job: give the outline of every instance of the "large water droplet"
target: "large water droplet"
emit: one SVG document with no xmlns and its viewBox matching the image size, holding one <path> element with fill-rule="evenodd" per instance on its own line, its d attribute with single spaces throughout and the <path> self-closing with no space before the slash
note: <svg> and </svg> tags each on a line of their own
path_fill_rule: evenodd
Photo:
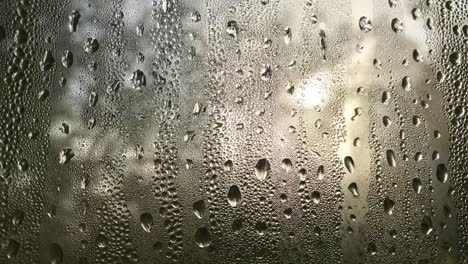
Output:
<svg viewBox="0 0 468 264">
<path fill-rule="evenodd" d="M 362 16 L 359 20 L 359 24 L 360 30 L 366 33 L 370 32 L 372 29 L 372 25 L 371 21 L 368 17 L 364 16 Z"/>
<path fill-rule="evenodd" d="M 358 197 L 359 195 L 357 184 L 355 182 L 351 183 L 348 187 L 348 190 L 351 192 L 354 197 Z"/>
<path fill-rule="evenodd" d="M 89 54 L 96 52 L 99 48 L 100 46 L 97 40 L 93 38 L 87 38 L 83 46 L 84 51 Z"/>
<path fill-rule="evenodd" d="M 68 27 L 70 32 L 76 32 L 77 25 L 81 16 L 79 12 L 77 10 L 73 10 L 70 14 L 68 18 L 69 18 L 69 22 Z"/>
<path fill-rule="evenodd" d="M 282 162 L 282 166 L 281 164 L 282 169 L 283 169 L 287 172 L 291 171 L 291 170 L 293 166 L 292 161 L 289 159 L 283 159 Z"/>
<path fill-rule="evenodd" d="M 233 207 L 237 206 L 241 201 L 241 193 L 239 187 L 236 185 L 234 185 L 230 187 L 228 193 L 228 200 L 229 204 Z"/>
<path fill-rule="evenodd" d="M 154 224 L 152 215 L 149 213 L 143 213 L 140 217 L 140 222 L 142 227 L 144 231 L 150 233 Z"/>
<path fill-rule="evenodd" d="M 50 264 L 61 264 L 63 260 L 63 253 L 62 249 L 59 244 L 55 243 L 54 243 L 49 246 L 49 252 Z"/>
<path fill-rule="evenodd" d="M 193 209 L 194 214 L 200 219 L 202 219 L 206 211 L 206 206 L 204 200 L 201 200 L 194 202 L 192 207 Z"/>
<path fill-rule="evenodd" d="M 396 167 L 396 160 L 395 155 L 393 151 L 393 150 L 390 149 L 386 151 L 386 158 L 389 165 L 389 166 L 394 167 Z"/>
<path fill-rule="evenodd" d="M 6 255 L 8 259 L 11 259 L 17 255 L 20 247 L 20 243 L 17 241 L 13 239 L 9 239 L 8 242 L 6 250 Z"/>
<path fill-rule="evenodd" d="M 72 66 L 73 62 L 73 53 L 71 51 L 67 50 L 63 53 L 61 60 L 63 67 L 68 68 L 70 68 Z"/>
<path fill-rule="evenodd" d="M 416 178 L 412 179 L 412 186 L 414 191 L 419 194 L 421 192 L 422 188 L 422 184 L 420 179 Z"/>
<path fill-rule="evenodd" d="M 386 198 L 385 196 L 384 202 L 383 204 L 385 213 L 389 214 L 387 215 L 392 215 L 393 213 L 394 208 L 395 204 L 394 201 L 387 196 Z"/>
<path fill-rule="evenodd" d="M 265 180 L 269 175 L 271 171 L 271 167 L 270 163 L 267 159 L 263 158 L 258 161 L 255 167 L 255 169 L 256 177 L 261 181 Z"/>
<path fill-rule="evenodd" d="M 211 237 L 209 231 L 206 227 L 200 227 L 202 228 L 198 228 L 195 234 L 195 241 L 197 245 L 201 248 L 205 248 L 211 245 Z"/>
<path fill-rule="evenodd" d="M 433 226 L 431 218 L 427 215 L 424 215 L 424 216 L 421 222 L 421 229 L 423 234 L 425 235 L 429 235 L 433 230 Z"/>
<path fill-rule="evenodd" d="M 355 165 L 353 160 L 352 157 L 348 156 L 347 155 L 344 159 L 344 164 L 349 173 L 353 173 Z"/>
<path fill-rule="evenodd" d="M 448 177 L 448 172 L 446 167 L 445 164 L 439 164 L 437 167 L 436 172 L 436 176 L 438 180 L 442 183 L 445 183 L 447 181 Z"/>
</svg>

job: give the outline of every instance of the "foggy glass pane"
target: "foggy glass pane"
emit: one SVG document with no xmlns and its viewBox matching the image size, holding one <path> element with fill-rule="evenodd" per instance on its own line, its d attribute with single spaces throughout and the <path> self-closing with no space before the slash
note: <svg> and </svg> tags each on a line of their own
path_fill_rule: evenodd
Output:
<svg viewBox="0 0 468 264">
<path fill-rule="evenodd" d="M 468 3 L 464 0 L 41 0 L 0 0 L 0 263 L 43 264 L 215 263 L 258 264 L 360 263 L 445 264 L 468 263 L 468 62 Z"/>
</svg>

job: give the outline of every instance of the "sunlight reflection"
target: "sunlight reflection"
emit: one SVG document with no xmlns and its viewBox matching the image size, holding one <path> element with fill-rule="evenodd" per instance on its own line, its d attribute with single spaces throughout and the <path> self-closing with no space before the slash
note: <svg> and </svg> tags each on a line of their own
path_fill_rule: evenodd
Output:
<svg viewBox="0 0 468 264">
<path fill-rule="evenodd" d="M 295 94 L 296 99 L 298 102 L 306 107 L 311 107 L 320 106 L 324 103 L 327 96 L 327 92 L 328 88 L 331 84 L 331 81 L 329 77 L 323 74 L 317 74 L 312 77 L 304 81 L 303 84 Z"/>
</svg>

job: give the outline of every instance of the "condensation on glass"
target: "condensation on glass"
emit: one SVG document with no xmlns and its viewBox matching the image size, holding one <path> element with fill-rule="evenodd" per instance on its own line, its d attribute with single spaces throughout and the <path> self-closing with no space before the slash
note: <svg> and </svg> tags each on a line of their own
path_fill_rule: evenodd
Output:
<svg viewBox="0 0 468 264">
<path fill-rule="evenodd" d="M 163 0 L 0 0 L 0 263 L 123 263 L 419 263 L 468 263 L 468 133 L 467 120 L 468 94 L 467 81 L 468 5 L 466 1 L 428 0 Z"/>
</svg>

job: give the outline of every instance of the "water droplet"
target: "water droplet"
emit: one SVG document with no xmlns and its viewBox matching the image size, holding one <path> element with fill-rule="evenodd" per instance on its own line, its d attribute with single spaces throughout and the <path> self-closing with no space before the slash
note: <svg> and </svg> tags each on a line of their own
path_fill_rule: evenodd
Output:
<svg viewBox="0 0 468 264">
<path fill-rule="evenodd" d="M 372 29 L 372 25 L 371 21 L 368 17 L 364 16 L 362 16 L 359 20 L 359 26 L 361 31 L 367 33 L 371 31 Z"/>
<path fill-rule="evenodd" d="M 70 68 L 72 66 L 73 62 L 73 53 L 71 51 L 67 50 L 63 53 L 61 60 L 62 65 L 66 68 Z"/>
<path fill-rule="evenodd" d="M 317 170 L 317 179 L 319 180 L 323 180 L 325 176 L 325 170 L 323 165 L 320 165 Z"/>
<path fill-rule="evenodd" d="M 348 156 L 347 155 L 344 159 L 344 164 L 349 173 L 353 173 L 355 165 L 353 160 L 352 157 Z"/>
<path fill-rule="evenodd" d="M 433 230 L 433 226 L 431 218 L 427 215 L 424 215 L 424 216 L 421 222 L 421 229 L 423 234 L 426 235 L 430 235 L 430 234 Z"/>
<path fill-rule="evenodd" d="M 89 54 L 96 52 L 99 48 L 100 46 L 97 40 L 98 39 L 91 38 L 87 38 L 83 46 L 84 51 Z"/>
<path fill-rule="evenodd" d="M 23 171 L 28 171 L 29 169 L 29 162 L 25 159 L 22 159 L 18 160 L 17 166 L 19 170 L 25 172 Z"/>
<path fill-rule="evenodd" d="M 136 31 L 137 36 L 142 37 L 144 33 L 144 26 L 141 22 L 138 26 L 137 24 Z"/>
<path fill-rule="evenodd" d="M 255 229 L 259 235 L 264 235 L 268 227 L 267 226 L 265 222 L 261 221 L 257 221 L 255 225 Z"/>
<path fill-rule="evenodd" d="M 445 164 L 439 164 L 437 167 L 436 172 L 436 176 L 439 181 L 439 182 L 444 183 L 447 181 L 448 177 L 448 172 L 446 167 Z"/>
<path fill-rule="evenodd" d="M 224 171 L 228 172 L 232 171 L 233 166 L 233 162 L 231 160 L 227 160 L 224 164 L 223 166 L 224 170 Z"/>
<path fill-rule="evenodd" d="M 140 222 L 142 227 L 145 232 L 150 233 L 153 225 L 154 225 L 153 218 L 151 214 L 149 213 L 143 213 L 140 217 Z"/>
<path fill-rule="evenodd" d="M 286 45 L 289 45 L 292 37 L 292 33 L 291 28 L 288 27 L 284 29 L 284 40 Z"/>
<path fill-rule="evenodd" d="M 319 191 L 313 191 L 311 194 L 311 196 L 313 203 L 318 204 L 320 203 L 321 199 L 321 195 Z"/>
<path fill-rule="evenodd" d="M 200 103 L 196 102 L 192 111 L 192 112 L 194 115 L 198 115 L 201 111 L 201 107 Z"/>
<path fill-rule="evenodd" d="M 73 10 L 70 14 L 68 18 L 69 18 L 69 22 L 68 27 L 70 32 L 76 32 L 76 30 L 79 20 L 81 17 L 80 13 L 76 10 Z"/>
<path fill-rule="evenodd" d="M 108 240 L 106 236 L 102 234 L 98 234 L 98 235 L 96 239 L 97 246 L 100 248 L 106 248 L 108 245 Z"/>
<path fill-rule="evenodd" d="M 188 142 L 193 140 L 196 134 L 195 131 L 186 131 L 184 135 L 184 142 Z"/>
<path fill-rule="evenodd" d="M 63 253 L 62 249 L 59 244 L 55 243 L 54 243 L 49 246 L 49 252 L 50 264 L 61 264 L 63 260 Z"/>
<path fill-rule="evenodd" d="M 283 161 L 281 163 L 281 168 L 287 172 L 290 172 L 293 166 L 292 161 L 289 159 L 283 159 Z"/>
<path fill-rule="evenodd" d="M 396 160 L 395 155 L 393 151 L 393 150 L 390 149 L 386 151 L 386 158 L 389 165 L 389 166 L 394 167 L 396 167 Z"/>
<path fill-rule="evenodd" d="M 307 173 L 306 169 L 303 168 L 299 170 L 298 173 L 299 176 L 301 181 L 305 181 L 306 179 Z"/>
<path fill-rule="evenodd" d="M 351 183 L 348 187 L 348 190 L 351 192 L 354 197 L 358 197 L 359 195 L 357 184 L 355 182 Z"/>
<path fill-rule="evenodd" d="M 227 23 L 227 27 L 226 30 L 227 34 L 237 39 L 238 31 L 238 25 L 236 21 L 230 21 Z"/>
<path fill-rule="evenodd" d="M 206 211 L 206 206 L 204 200 L 200 200 L 193 203 L 193 206 L 192 206 L 194 214 L 200 219 L 202 219 L 203 218 Z"/>
<path fill-rule="evenodd" d="M 47 71 L 51 69 L 54 64 L 55 60 L 50 51 L 46 51 L 42 59 L 39 64 L 42 71 Z"/>
<path fill-rule="evenodd" d="M 414 191 L 419 194 L 420 193 L 422 189 L 422 185 L 421 180 L 417 178 L 413 178 L 412 181 L 412 186 Z"/>
<path fill-rule="evenodd" d="M 201 20 L 201 16 L 200 12 L 196 11 L 195 11 L 191 13 L 191 17 L 190 15 L 192 21 L 195 22 L 199 22 Z"/>
<path fill-rule="evenodd" d="M 144 73 L 140 70 L 139 69 L 135 71 L 134 71 L 130 80 L 131 80 L 132 85 L 133 89 L 140 90 L 141 88 L 146 86 L 146 77 Z"/>
<path fill-rule="evenodd" d="M 397 33 L 399 33 L 403 31 L 404 30 L 404 26 L 403 22 L 399 19 L 398 18 L 394 18 L 391 23 L 392 30 Z"/>
<path fill-rule="evenodd" d="M 421 16 L 422 14 L 421 9 L 417 8 L 414 8 L 412 11 L 413 20 L 414 18 L 415 20 Z"/>
<path fill-rule="evenodd" d="M 201 248 L 205 248 L 211 245 L 211 237 L 209 231 L 206 227 L 200 227 L 202 228 L 198 228 L 195 234 L 195 241 L 197 245 Z"/>
<path fill-rule="evenodd" d="M 386 91 L 384 93 L 383 91 L 382 98 L 382 103 L 387 104 L 388 104 L 391 97 L 390 93 Z"/>
<path fill-rule="evenodd" d="M 394 208 L 395 204 L 393 200 L 391 200 L 388 196 L 386 197 L 385 197 L 383 205 L 384 207 L 384 212 L 388 214 L 388 215 L 392 215 L 393 213 Z"/>
<path fill-rule="evenodd" d="M 12 219 L 12 223 L 14 226 L 18 226 L 21 225 L 24 219 L 24 212 L 20 210 L 17 209 L 13 214 Z"/>
<path fill-rule="evenodd" d="M 421 62 L 423 61 L 423 57 L 418 49 L 414 49 L 413 54 L 413 59 L 417 62 Z"/>
<path fill-rule="evenodd" d="M 260 73 L 261 80 L 266 81 L 267 81 L 271 78 L 272 74 L 272 71 L 270 66 L 268 65 L 264 65 L 261 70 Z"/>
<path fill-rule="evenodd" d="M 457 66 L 461 64 L 461 56 L 459 52 L 455 52 L 449 55 L 449 60 L 453 66 Z"/>
<path fill-rule="evenodd" d="M 292 215 L 292 211 L 293 212 L 291 208 L 288 208 L 284 210 L 283 213 L 286 219 L 290 219 Z"/>
<path fill-rule="evenodd" d="M 271 171 L 271 167 L 270 163 L 267 159 L 263 158 L 258 161 L 255 167 L 255 169 L 256 177 L 261 181 L 265 180 L 269 175 Z"/>
<path fill-rule="evenodd" d="M 405 76 L 402 80 L 402 88 L 407 91 L 410 91 L 411 89 L 411 77 L 407 76 Z"/>
<path fill-rule="evenodd" d="M 19 44 L 23 44 L 27 42 L 28 38 L 28 34 L 27 33 L 24 29 L 20 28 L 16 30 L 14 36 L 14 41 Z"/>
<path fill-rule="evenodd" d="M 98 94 L 95 92 L 91 92 L 88 99 L 88 106 L 91 107 L 95 107 L 98 101 Z"/>
<path fill-rule="evenodd" d="M 6 255 L 8 259 L 10 259 L 14 258 L 17 254 L 19 250 L 20 246 L 20 243 L 13 239 L 9 239 L 8 242 L 6 250 Z"/>
<path fill-rule="evenodd" d="M 74 153 L 72 149 L 64 149 L 60 151 L 59 156 L 59 164 L 63 165 L 67 163 L 74 157 Z"/>
<path fill-rule="evenodd" d="M 241 197 L 241 193 L 239 187 L 236 185 L 234 185 L 229 188 L 228 195 L 227 194 L 229 204 L 233 207 L 234 207 L 240 204 L 242 198 Z"/>
</svg>

